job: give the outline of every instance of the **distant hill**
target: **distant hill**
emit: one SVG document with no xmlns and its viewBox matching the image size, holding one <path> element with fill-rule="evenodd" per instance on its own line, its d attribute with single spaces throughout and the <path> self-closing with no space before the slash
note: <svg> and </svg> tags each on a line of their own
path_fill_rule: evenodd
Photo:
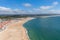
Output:
<svg viewBox="0 0 60 40">
<path fill-rule="evenodd" d="M 0 18 L 16 18 L 20 17 L 18 18 L 23 17 L 31 17 L 42 16 L 51 16 L 56 15 L 60 15 L 60 14 L 9 14 L 11 15 L 7 14 L 2 14 L 4 15 L 0 15 Z"/>
</svg>

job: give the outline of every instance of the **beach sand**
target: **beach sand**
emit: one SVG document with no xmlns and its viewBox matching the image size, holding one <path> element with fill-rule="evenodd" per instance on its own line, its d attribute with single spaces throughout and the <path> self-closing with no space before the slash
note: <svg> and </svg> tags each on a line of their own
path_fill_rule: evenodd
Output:
<svg viewBox="0 0 60 40">
<path fill-rule="evenodd" d="M 6 25 L 5 24 L 6 29 L 4 31 L 0 32 L 0 40 L 29 40 L 29 38 L 27 32 L 27 31 L 23 26 L 24 23 L 32 19 L 33 18 L 24 18 L 21 20 L 15 21 L 11 20 L 13 21 L 11 22 Z"/>
</svg>

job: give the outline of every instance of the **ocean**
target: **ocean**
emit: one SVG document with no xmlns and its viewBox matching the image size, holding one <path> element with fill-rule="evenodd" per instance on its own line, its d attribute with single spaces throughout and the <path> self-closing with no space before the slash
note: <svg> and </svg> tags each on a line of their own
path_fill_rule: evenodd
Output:
<svg viewBox="0 0 60 40">
<path fill-rule="evenodd" d="M 55 16 L 57 17 L 53 17 L 41 18 L 36 18 L 29 21 L 24 24 L 23 26 L 27 29 L 29 38 L 31 39 L 29 40 L 60 40 L 60 16 Z"/>
</svg>

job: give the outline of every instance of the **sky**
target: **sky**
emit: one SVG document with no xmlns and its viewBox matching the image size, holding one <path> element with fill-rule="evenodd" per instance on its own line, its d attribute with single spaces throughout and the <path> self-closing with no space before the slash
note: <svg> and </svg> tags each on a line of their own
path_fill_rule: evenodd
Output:
<svg viewBox="0 0 60 40">
<path fill-rule="evenodd" d="M 0 14 L 60 14 L 60 0 L 0 0 Z"/>
</svg>

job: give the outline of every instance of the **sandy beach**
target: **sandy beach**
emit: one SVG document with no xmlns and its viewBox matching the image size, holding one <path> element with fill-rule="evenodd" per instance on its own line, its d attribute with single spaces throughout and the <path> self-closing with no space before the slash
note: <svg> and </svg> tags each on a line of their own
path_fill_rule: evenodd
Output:
<svg viewBox="0 0 60 40">
<path fill-rule="evenodd" d="M 15 20 L 11 20 L 11 22 L 9 22 L 6 26 L 5 24 L 6 29 L 4 31 L 0 32 L 0 40 L 29 40 L 29 38 L 27 32 L 27 31 L 23 26 L 24 23 L 32 19 L 33 18 L 22 18 L 24 19 L 13 21 Z"/>
</svg>

